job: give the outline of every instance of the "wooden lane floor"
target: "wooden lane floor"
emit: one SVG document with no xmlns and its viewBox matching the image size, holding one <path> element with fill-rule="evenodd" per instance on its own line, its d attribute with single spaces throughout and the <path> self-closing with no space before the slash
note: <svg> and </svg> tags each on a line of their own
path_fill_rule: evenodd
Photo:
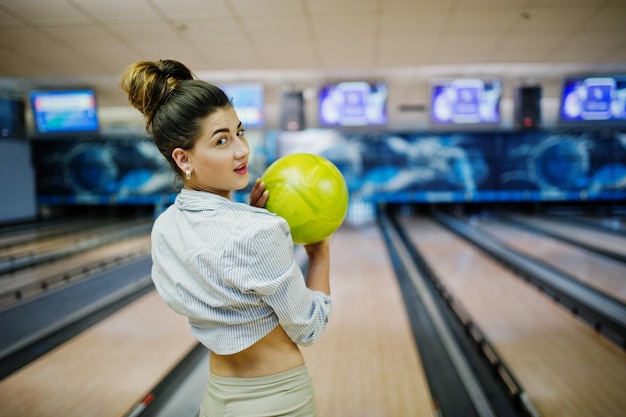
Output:
<svg viewBox="0 0 626 417">
<path fill-rule="evenodd" d="M 318 343 L 303 349 L 315 386 L 320 416 L 345 417 L 381 416 L 390 417 L 434 417 L 433 404 L 398 285 L 382 238 L 375 227 L 360 229 L 343 228 L 333 237 L 331 262 L 333 309 L 327 330 Z M 174 315 L 153 292 L 139 300 L 13 375 L 0 382 L 0 415 L 15 417 L 85 417 L 121 417 L 196 344 L 190 335 L 186 319 Z"/>
<path fill-rule="evenodd" d="M 110 417 L 123 416 L 157 384 L 195 345 L 196 341 L 191 337 L 186 319 L 173 313 L 162 301 L 153 290 L 135 302 L 28 365 L 0 382 L 0 415 L 14 417 Z"/>
<path fill-rule="evenodd" d="M 615 231 L 622 231 L 626 230 L 626 217 L 614 216 L 594 216 L 590 215 L 588 216 L 575 216 L 575 219 L 583 222 L 583 223 L 587 222 L 605 228 Z M 550 218 L 554 218 L 551 215 Z"/>
<path fill-rule="evenodd" d="M 54 236 L 62 236 L 74 233 L 80 230 L 101 225 L 113 223 L 115 219 L 86 219 L 66 219 L 62 221 L 41 221 L 43 222 L 22 226 L 24 227 L 7 225 L 6 228 L 0 228 L 0 256 L 4 249 L 29 242 L 47 239 Z"/>
<path fill-rule="evenodd" d="M 473 219 L 472 223 L 496 237 L 518 252 L 531 256 L 575 278 L 589 286 L 609 295 L 626 304 L 626 264 L 617 260 L 601 256 L 554 238 L 524 230 L 515 226 L 491 221 L 484 219 Z"/>
<path fill-rule="evenodd" d="M 463 306 L 515 375 L 528 394 L 530 399 L 543 417 L 588 417 L 592 416 L 623 417 L 626 409 L 626 352 L 528 283 L 491 259 L 481 251 L 432 221 L 424 218 L 402 218 L 401 222 L 412 240 L 447 289 Z"/>
<path fill-rule="evenodd" d="M 126 239 L 92 249 L 73 255 L 41 264 L 0 275 L 0 308 L 2 308 L 61 285 L 78 280 L 98 270 L 104 269 L 108 263 L 117 264 L 131 256 L 136 257 L 149 254 L 150 250 L 150 235 L 145 235 Z"/>
<path fill-rule="evenodd" d="M 531 215 L 517 215 L 512 217 L 524 223 L 569 239 L 596 247 L 622 255 L 626 256 L 626 236 L 616 234 L 612 233 L 583 227 L 579 227 L 552 219 L 541 216 Z"/>
<path fill-rule="evenodd" d="M 111 236 L 117 236 L 121 238 L 125 233 L 127 237 L 142 234 L 149 234 L 149 228 L 153 221 L 149 219 L 134 219 L 110 224 L 104 223 L 97 223 L 71 233 L 47 236 L 46 238 L 26 241 L 12 246 L 0 249 L 0 260 L 5 261 L 13 259 L 31 259 L 35 256 L 45 254 L 65 253 L 68 249 L 77 248 L 82 248 L 84 249 L 99 245 L 98 242 Z"/>
<path fill-rule="evenodd" d="M 366 416 L 405 417 L 434 416 L 432 400 L 403 301 L 385 245 L 379 230 L 373 226 L 356 229 L 344 227 L 334 235 L 331 247 L 331 292 L 333 300 L 333 308 L 327 329 L 318 343 L 303 350 L 316 390 L 319 415 L 331 417 L 362 417 Z"/>
</svg>

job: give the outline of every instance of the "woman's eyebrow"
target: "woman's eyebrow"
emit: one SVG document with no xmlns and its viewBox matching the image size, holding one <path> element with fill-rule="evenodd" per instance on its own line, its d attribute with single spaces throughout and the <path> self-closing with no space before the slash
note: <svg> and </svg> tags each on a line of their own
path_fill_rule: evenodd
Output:
<svg viewBox="0 0 626 417">
<path fill-rule="evenodd" d="M 223 129 L 218 129 L 213 132 L 212 136 L 214 136 L 219 133 L 227 133 L 231 131 L 227 128 L 221 128 Z"/>
<path fill-rule="evenodd" d="M 219 133 L 228 133 L 231 131 L 227 128 L 221 128 L 223 129 L 218 129 L 213 132 L 212 136 L 214 136 Z M 242 126 L 242 122 L 239 122 L 239 123 L 236 130 L 239 130 Z"/>
</svg>

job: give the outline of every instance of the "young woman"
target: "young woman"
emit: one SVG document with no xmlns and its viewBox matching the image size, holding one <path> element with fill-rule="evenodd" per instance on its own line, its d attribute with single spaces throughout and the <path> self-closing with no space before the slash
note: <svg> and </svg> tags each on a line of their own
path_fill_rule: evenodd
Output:
<svg viewBox="0 0 626 417">
<path fill-rule="evenodd" d="M 251 191 L 250 205 L 231 202 L 230 193 L 247 187 L 249 147 L 244 136 L 245 131 L 228 97 L 218 87 L 194 78 L 190 70 L 177 61 L 164 60 L 153 62 L 138 62 L 130 66 L 122 77 L 121 87 L 128 95 L 130 103 L 145 115 L 147 130 L 175 173 L 181 176 L 184 185 L 173 204 L 156 219 L 152 232 L 152 277 L 158 293 L 174 311 L 188 317 L 192 334 L 210 350 L 210 373 L 208 386 L 201 406 L 201 416 L 316 416 L 315 401 L 311 379 L 298 346 L 315 343 L 325 328 L 331 308 L 329 276 L 329 239 L 305 247 L 308 258 L 306 280 L 293 257 L 293 242 L 286 221 L 262 208 L 269 197 L 264 184 L 257 180 Z"/>
</svg>

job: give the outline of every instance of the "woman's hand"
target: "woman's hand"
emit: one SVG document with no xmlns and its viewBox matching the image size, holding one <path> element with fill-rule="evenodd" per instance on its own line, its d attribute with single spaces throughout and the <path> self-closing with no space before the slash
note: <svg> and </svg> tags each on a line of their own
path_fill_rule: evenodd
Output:
<svg viewBox="0 0 626 417">
<path fill-rule="evenodd" d="M 255 207 L 264 208 L 267 201 L 269 197 L 269 192 L 265 188 L 265 184 L 259 177 L 255 182 L 252 188 L 250 196 L 250 205 Z"/>
</svg>

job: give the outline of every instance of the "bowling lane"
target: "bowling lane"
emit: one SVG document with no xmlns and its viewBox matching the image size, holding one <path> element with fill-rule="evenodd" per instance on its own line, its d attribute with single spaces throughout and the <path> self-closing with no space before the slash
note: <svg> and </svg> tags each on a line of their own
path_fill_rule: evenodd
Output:
<svg viewBox="0 0 626 417">
<path fill-rule="evenodd" d="M 22 244 L 26 242 L 40 240 L 55 236 L 60 236 L 74 233 L 84 228 L 93 227 L 97 224 L 113 223 L 114 219 L 106 218 L 100 219 L 78 218 L 80 219 L 68 218 L 63 219 L 35 222 L 29 224 L 19 225 L 12 225 L 8 224 L 0 228 L 0 253 L 2 253 L 2 249 L 16 245 Z"/>
<path fill-rule="evenodd" d="M 108 265 L 115 265 L 127 258 L 150 254 L 150 237 L 146 235 L 119 241 L 64 258 L 12 272 L 0 275 L 0 309 L 66 283 L 75 281 L 103 269 Z"/>
<path fill-rule="evenodd" d="M 510 215 L 513 219 L 539 228 L 574 241 L 589 245 L 626 256 L 626 236 L 621 236 L 613 233 L 582 227 L 574 226 L 568 223 L 559 221 L 554 219 L 536 215 Z"/>
<path fill-rule="evenodd" d="M 374 226 L 355 229 L 343 226 L 335 235 L 331 247 L 331 288 L 333 300 L 333 308 L 326 332 L 317 344 L 303 349 L 314 384 L 318 399 L 319 416 L 342 417 L 383 416 L 387 417 L 434 416 L 432 400 L 393 267 L 387 255 L 387 250 L 379 230 Z"/>
<path fill-rule="evenodd" d="M 622 262 L 595 254 L 562 241 L 558 239 L 543 235 L 491 219 L 475 217 L 470 220 L 472 224 L 493 235 L 518 252 L 528 255 L 543 262 L 616 299 L 626 303 L 626 265 Z"/>
<path fill-rule="evenodd" d="M 3 248 L 0 252 L 0 259 L 27 257 L 42 253 L 60 251 L 69 247 L 82 247 L 88 242 L 92 240 L 128 231 L 145 229 L 152 224 L 153 219 L 131 219 L 133 220 L 119 221 L 113 223 L 102 221 L 94 222 L 70 233 L 46 236 L 45 238 L 30 240 L 8 247 Z"/>
<path fill-rule="evenodd" d="M 464 307 L 515 375 L 542 416 L 547 417 L 566 416 L 570 417 L 609 416 L 622 417 L 626 406 L 626 397 L 623 382 L 626 378 L 626 352 L 520 278 L 467 242 L 429 219 L 413 217 L 400 219 L 411 239 L 446 287 Z"/>
<path fill-rule="evenodd" d="M 190 334 L 186 319 L 173 313 L 153 291 L 135 302 L 35 361 L 0 382 L 0 415 L 15 417 L 113 417 L 122 416 L 177 364 L 196 343 Z"/>
<path fill-rule="evenodd" d="M 575 222 L 582 224 L 589 224 L 605 229 L 615 232 L 626 234 L 626 218 L 617 216 L 609 216 L 589 215 L 585 216 L 579 215 L 571 215 L 567 217 Z M 549 218 L 555 218 L 556 216 L 550 214 Z"/>
</svg>

